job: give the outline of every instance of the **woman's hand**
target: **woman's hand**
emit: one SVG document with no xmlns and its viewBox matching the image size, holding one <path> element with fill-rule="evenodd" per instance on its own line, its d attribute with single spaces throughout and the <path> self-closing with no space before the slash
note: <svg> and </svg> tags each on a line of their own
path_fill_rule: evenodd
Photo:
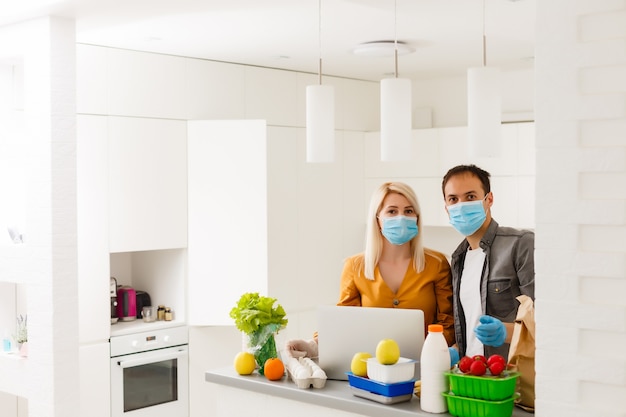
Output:
<svg viewBox="0 0 626 417">
<path fill-rule="evenodd" d="M 294 339 L 286 342 L 285 347 L 286 352 L 293 357 L 301 357 L 318 358 L 318 346 L 317 341 L 313 339 L 309 340 Z"/>
</svg>

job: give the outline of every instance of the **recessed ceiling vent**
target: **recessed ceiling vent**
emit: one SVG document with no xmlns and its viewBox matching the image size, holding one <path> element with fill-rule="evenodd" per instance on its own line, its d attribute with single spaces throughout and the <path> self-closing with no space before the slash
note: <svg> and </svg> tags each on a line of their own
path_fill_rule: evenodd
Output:
<svg viewBox="0 0 626 417">
<path fill-rule="evenodd" d="M 386 57 L 393 56 L 396 46 L 394 40 L 382 40 L 378 41 L 374 41 L 362 43 L 356 46 L 353 50 L 353 54 L 361 56 L 382 57 Z M 406 55 L 415 52 L 415 48 L 405 42 L 399 41 L 397 43 L 398 55 Z"/>
</svg>

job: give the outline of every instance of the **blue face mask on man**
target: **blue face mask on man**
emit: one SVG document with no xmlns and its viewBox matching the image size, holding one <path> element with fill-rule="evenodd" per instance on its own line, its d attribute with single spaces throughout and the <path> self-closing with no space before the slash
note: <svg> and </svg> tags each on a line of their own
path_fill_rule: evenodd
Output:
<svg viewBox="0 0 626 417">
<path fill-rule="evenodd" d="M 401 245 L 408 242 L 416 236 L 418 232 L 417 221 L 417 217 L 409 217 L 401 215 L 391 217 L 386 217 L 382 218 L 383 223 L 382 234 L 389 242 L 395 245 Z"/>
<path fill-rule="evenodd" d="M 486 213 L 483 204 L 484 199 L 477 201 L 461 202 L 447 207 L 450 219 L 450 224 L 460 233 L 465 236 L 469 236 L 475 233 L 483 224 L 486 218 Z"/>
</svg>

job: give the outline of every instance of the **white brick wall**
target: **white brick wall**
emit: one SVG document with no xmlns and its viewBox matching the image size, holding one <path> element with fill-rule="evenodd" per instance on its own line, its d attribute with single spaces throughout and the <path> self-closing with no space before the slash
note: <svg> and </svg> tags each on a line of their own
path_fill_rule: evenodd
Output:
<svg viewBox="0 0 626 417">
<path fill-rule="evenodd" d="M 24 256 L 16 261 L 9 256 L 0 258 L 1 264 L 17 263 L 20 277 L 18 283 L 23 284 L 26 291 L 28 318 L 29 353 L 13 383 L 26 388 L 16 393 L 28 399 L 28 415 L 32 417 L 73 417 L 78 415 L 75 394 L 78 390 L 78 329 L 76 253 L 75 90 L 75 41 L 73 21 L 57 18 L 43 18 L 16 25 L 0 32 L 0 39 L 11 36 L 12 43 L 17 45 L 16 55 L 24 58 L 24 94 L 26 129 L 23 139 L 28 147 L 28 153 L 21 162 L 26 185 L 25 234 Z"/>
<path fill-rule="evenodd" d="M 626 83 L 626 2 L 618 0 L 555 0 L 547 2 L 537 1 L 536 96 L 537 194 L 536 215 L 537 344 L 536 359 L 536 416 L 543 417 L 560 415 L 609 417 L 626 416 L 626 252 Z"/>
</svg>

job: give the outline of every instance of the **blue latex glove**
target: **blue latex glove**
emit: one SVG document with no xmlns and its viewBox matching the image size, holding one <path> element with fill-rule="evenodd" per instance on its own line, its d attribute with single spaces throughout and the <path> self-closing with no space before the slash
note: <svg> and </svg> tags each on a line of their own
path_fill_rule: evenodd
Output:
<svg viewBox="0 0 626 417">
<path fill-rule="evenodd" d="M 455 364 L 459 362 L 460 358 L 459 352 L 456 348 L 452 347 L 449 347 L 450 361 L 450 367 L 452 368 Z"/>
<path fill-rule="evenodd" d="M 485 345 L 497 347 L 502 345 L 506 338 L 506 329 L 503 323 L 498 319 L 494 317 L 486 315 L 482 315 L 479 320 L 481 324 L 477 326 L 474 330 L 477 337 L 482 344 Z"/>
</svg>

